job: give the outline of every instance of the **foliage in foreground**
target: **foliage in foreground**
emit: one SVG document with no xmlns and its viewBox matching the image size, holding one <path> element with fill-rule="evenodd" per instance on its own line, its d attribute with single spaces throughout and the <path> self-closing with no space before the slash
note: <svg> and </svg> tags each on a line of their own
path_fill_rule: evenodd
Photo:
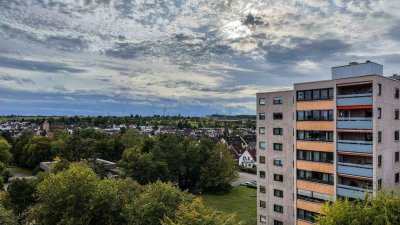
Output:
<svg viewBox="0 0 400 225">
<path fill-rule="evenodd" d="M 125 224 L 132 225 L 155 225 L 171 223 L 175 224 L 222 225 L 233 225 L 233 215 L 216 215 L 214 211 L 204 206 L 190 194 L 182 191 L 170 183 L 163 183 L 159 181 L 143 186 L 129 178 L 116 180 L 102 179 L 90 168 L 80 163 L 72 163 L 69 168 L 54 174 L 48 174 L 44 176 L 39 176 L 37 185 L 33 192 L 32 187 L 35 183 L 27 180 L 12 183 L 12 193 L 2 193 L 0 208 L 0 224 L 10 225 L 19 224 L 30 224 L 45 225 L 49 224 L 64 225 L 121 225 Z M 18 200 L 26 202 L 25 208 Z M 20 219 L 17 218 L 16 213 Z"/>
<path fill-rule="evenodd" d="M 347 199 L 339 199 L 331 205 L 327 204 L 323 207 L 322 212 L 325 216 L 321 216 L 317 218 L 317 224 L 320 225 L 400 225 L 400 191 L 379 191 L 374 197 L 368 196 L 365 200 L 351 201 Z"/>
</svg>

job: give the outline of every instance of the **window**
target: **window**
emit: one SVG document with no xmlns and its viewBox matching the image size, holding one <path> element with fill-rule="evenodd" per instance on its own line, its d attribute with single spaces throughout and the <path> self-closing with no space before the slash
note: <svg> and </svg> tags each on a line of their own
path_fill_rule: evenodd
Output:
<svg viewBox="0 0 400 225">
<path fill-rule="evenodd" d="M 378 119 L 381 119 L 382 117 L 382 109 L 380 108 L 378 108 Z"/>
<path fill-rule="evenodd" d="M 266 208 L 266 202 L 261 200 L 260 201 L 260 207 L 262 208 Z"/>
<path fill-rule="evenodd" d="M 322 100 L 327 99 L 329 98 L 328 89 L 322 89 L 321 92 L 321 99 L 324 99 Z"/>
<path fill-rule="evenodd" d="M 382 179 L 379 179 L 378 182 L 378 190 L 382 188 Z"/>
<path fill-rule="evenodd" d="M 283 225 L 283 222 L 282 221 L 274 220 L 274 225 Z"/>
<path fill-rule="evenodd" d="M 332 121 L 333 119 L 333 110 L 313 110 L 311 111 L 297 111 L 297 120 L 300 121 Z"/>
<path fill-rule="evenodd" d="M 266 187 L 264 186 L 259 186 L 260 193 L 266 193 Z"/>
<path fill-rule="evenodd" d="M 265 178 L 266 176 L 266 175 L 265 171 L 259 171 L 259 174 L 260 178 Z"/>
<path fill-rule="evenodd" d="M 266 99 L 264 98 L 259 98 L 259 105 L 266 105 Z"/>
<path fill-rule="evenodd" d="M 273 161 L 273 165 L 278 166 L 283 166 L 283 164 L 282 159 L 274 159 Z"/>
<path fill-rule="evenodd" d="M 278 105 L 283 104 L 283 98 L 281 97 L 274 97 L 273 99 L 273 103 L 274 105 Z"/>
<path fill-rule="evenodd" d="M 394 97 L 397 99 L 399 99 L 400 93 L 399 88 L 395 88 L 395 92 Z"/>
<path fill-rule="evenodd" d="M 395 176 L 395 183 L 399 183 L 400 178 L 399 173 L 396 173 Z"/>
<path fill-rule="evenodd" d="M 297 160 L 301 160 L 317 162 L 329 163 L 333 163 L 333 153 L 331 152 L 321 152 L 317 151 L 301 150 L 297 150 Z"/>
<path fill-rule="evenodd" d="M 274 174 L 274 181 L 278 181 L 282 182 L 283 180 L 283 175 L 278 174 Z"/>
<path fill-rule="evenodd" d="M 301 209 L 298 208 L 297 211 L 297 218 L 313 223 L 317 222 L 316 221 L 315 219 L 318 215 L 319 217 L 319 214 L 314 212 L 309 211 Z"/>
<path fill-rule="evenodd" d="M 281 143 L 273 143 L 273 150 L 280 151 L 284 150 L 283 149 L 283 144 Z"/>
<path fill-rule="evenodd" d="M 267 220 L 266 216 L 260 215 L 260 222 L 262 223 L 266 223 L 267 221 Z"/>
<path fill-rule="evenodd" d="M 283 113 L 279 112 L 277 113 L 273 113 L 273 119 L 276 120 L 282 120 L 283 118 Z"/>
<path fill-rule="evenodd" d="M 274 211 L 276 212 L 283 213 L 283 206 L 274 204 Z"/>
<path fill-rule="evenodd" d="M 297 101 L 312 101 L 325 100 L 329 100 L 333 99 L 333 88 L 328 88 L 330 89 L 317 89 L 313 90 L 297 91 Z"/>
<path fill-rule="evenodd" d="M 259 134 L 265 134 L 265 127 L 259 127 Z"/>
<path fill-rule="evenodd" d="M 381 167 L 382 165 L 382 155 L 379 155 L 378 158 L 378 167 Z"/>
<path fill-rule="evenodd" d="M 378 133 L 378 143 L 381 143 L 382 141 L 382 133 L 380 130 Z"/>
<path fill-rule="evenodd" d="M 273 134 L 276 135 L 283 135 L 283 128 L 273 128 Z"/>
<path fill-rule="evenodd" d="M 395 140 L 397 143 L 399 140 L 399 131 L 398 130 L 394 132 Z"/>
<path fill-rule="evenodd" d="M 399 109 L 396 109 L 395 112 L 395 120 L 399 120 Z"/>
<path fill-rule="evenodd" d="M 333 174 L 329 173 L 318 172 L 314 171 L 301 170 L 297 170 L 297 179 L 301 180 L 305 180 L 313 182 L 328 184 L 333 184 L 334 178 Z"/>
<path fill-rule="evenodd" d="M 264 113 L 259 113 L 259 120 L 265 120 L 266 118 L 266 113 L 262 112 Z"/>
<path fill-rule="evenodd" d="M 260 141 L 259 144 L 259 149 L 261 150 L 265 150 L 266 143 L 264 141 Z"/>
<path fill-rule="evenodd" d="M 265 157 L 263 156 L 259 156 L 259 163 L 264 164 L 265 164 Z"/>
<path fill-rule="evenodd" d="M 395 152 L 395 162 L 399 162 L 400 158 L 399 156 L 399 152 Z"/>
<path fill-rule="evenodd" d="M 274 189 L 274 196 L 278 197 L 283 198 L 283 191 L 282 190 Z"/>
<path fill-rule="evenodd" d="M 378 84 L 378 95 L 381 96 L 382 92 L 382 86 L 379 82 Z"/>
<path fill-rule="evenodd" d="M 298 130 L 297 133 L 297 140 L 310 141 L 333 142 L 333 132 L 331 131 L 308 131 Z"/>
<path fill-rule="evenodd" d="M 298 91 L 297 94 L 297 101 L 303 101 L 304 99 L 304 91 Z"/>
<path fill-rule="evenodd" d="M 313 100 L 320 100 L 321 98 L 320 99 L 321 94 L 321 90 L 314 90 L 313 93 Z"/>
</svg>

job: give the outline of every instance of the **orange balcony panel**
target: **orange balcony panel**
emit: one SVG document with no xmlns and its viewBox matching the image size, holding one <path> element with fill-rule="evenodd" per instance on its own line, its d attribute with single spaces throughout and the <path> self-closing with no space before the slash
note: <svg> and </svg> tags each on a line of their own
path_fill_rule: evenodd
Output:
<svg viewBox="0 0 400 225">
<path fill-rule="evenodd" d="M 302 102 L 297 102 L 296 108 L 298 109 L 296 110 L 325 110 L 334 109 L 334 101 L 306 101 Z"/>
<path fill-rule="evenodd" d="M 329 142 L 313 142 L 301 141 L 297 141 L 296 144 L 296 148 L 299 149 L 306 150 L 310 150 L 326 152 L 334 152 L 334 144 Z"/>
<path fill-rule="evenodd" d="M 334 129 L 334 122 L 332 121 L 300 121 L 302 122 L 297 122 L 296 127 L 297 130 L 314 130 L 329 131 L 333 131 Z"/>
<path fill-rule="evenodd" d="M 334 193 L 334 187 L 333 185 L 329 185 L 317 183 L 300 180 L 297 180 L 296 187 L 301 189 L 313 191 L 331 195 L 335 194 Z"/>
<path fill-rule="evenodd" d="M 312 225 L 314 224 L 303 220 L 297 219 L 297 225 Z"/>
<path fill-rule="evenodd" d="M 320 213 L 322 204 L 318 203 L 315 203 L 302 200 L 297 200 L 297 208 L 298 208 L 313 212 Z"/>
<path fill-rule="evenodd" d="M 320 172 L 327 173 L 333 173 L 334 170 L 333 165 L 333 164 L 326 163 L 312 162 L 300 160 L 297 160 L 297 169 Z"/>
</svg>

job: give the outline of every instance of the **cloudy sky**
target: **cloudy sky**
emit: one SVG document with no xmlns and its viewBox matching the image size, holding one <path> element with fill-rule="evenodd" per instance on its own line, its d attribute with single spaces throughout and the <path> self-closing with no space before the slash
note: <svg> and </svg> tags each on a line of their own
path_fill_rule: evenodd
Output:
<svg viewBox="0 0 400 225">
<path fill-rule="evenodd" d="M 345 64 L 349 62 L 370 60 L 384 64 L 384 74 L 400 73 L 400 1 L 394 0 L 175 0 L 0 0 L 0 114 L 83 115 L 95 115 L 162 114 L 173 115 L 205 115 L 215 113 L 249 114 L 255 112 L 255 92 L 290 88 L 294 82 L 329 79 L 330 67 Z"/>
</svg>

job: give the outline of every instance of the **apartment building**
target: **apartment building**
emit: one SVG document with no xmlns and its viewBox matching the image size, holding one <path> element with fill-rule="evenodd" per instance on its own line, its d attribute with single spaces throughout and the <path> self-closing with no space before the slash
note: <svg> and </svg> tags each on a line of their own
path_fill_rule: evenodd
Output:
<svg viewBox="0 0 400 225">
<path fill-rule="evenodd" d="M 363 198 L 367 194 L 373 194 L 381 188 L 393 188 L 400 187 L 400 163 L 399 159 L 400 145 L 399 138 L 400 122 L 399 117 L 400 101 L 399 96 L 400 76 L 383 77 L 383 65 L 368 61 L 364 63 L 351 63 L 345 66 L 333 67 L 331 80 L 294 84 L 294 89 L 289 91 L 257 93 L 257 123 L 258 191 L 257 197 L 258 205 L 258 224 L 285 225 L 297 225 L 313 224 L 315 216 L 319 215 L 322 204 L 326 201 L 333 201 L 338 197 L 347 197 L 351 199 Z"/>
</svg>

